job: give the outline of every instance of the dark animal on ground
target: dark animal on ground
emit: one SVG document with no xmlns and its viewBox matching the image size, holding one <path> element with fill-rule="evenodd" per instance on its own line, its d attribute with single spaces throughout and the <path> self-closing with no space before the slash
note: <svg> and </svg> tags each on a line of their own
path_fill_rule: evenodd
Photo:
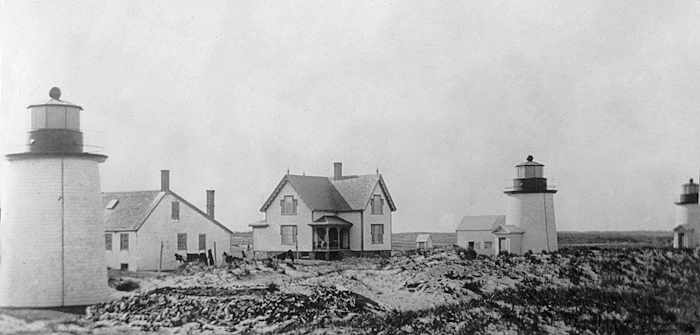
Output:
<svg viewBox="0 0 700 335">
<path fill-rule="evenodd" d="M 185 258 L 181 255 L 176 253 L 175 255 L 176 261 L 183 263 L 187 263 L 186 262 Z"/>
<path fill-rule="evenodd" d="M 234 263 L 238 264 L 238 263 L 243 261 L 243 259 L 241 258 L 230 255 L 226 252 L 223 252 L 222 256 L 225 261 L 228 265 L 230 265 Z"/>
</svg>

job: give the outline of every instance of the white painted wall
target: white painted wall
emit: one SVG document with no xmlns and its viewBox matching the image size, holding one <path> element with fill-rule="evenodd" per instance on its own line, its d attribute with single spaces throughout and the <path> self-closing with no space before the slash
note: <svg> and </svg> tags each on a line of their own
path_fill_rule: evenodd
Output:
<svg viewBox="0 0 700 335">
<path fill-rule="evenodd" d="M 311 251 L 312 245 L 312 227 L 308 224 L 312 222 L 312 215 L 309 207 L 289 183 L 285 183 L 281 191 L 272 203 L 265 213 L 268 226 L 264 228 L 256 228 L 253 230 L 254 234 L 254 250 L 259 251 L 278 252 L 282 252 L 290 250 L 296 251 L 296 245 L 282 245 L 281 230 L 282 225 L 297 225 L 297 239 L 299 251 Z M 281 212 L 280 200 L 289 195 L 294 196 L 298 203 L 296 215 L 282 215 Z"/>
<path fill-rule="evenodd" d="M 553 193 L 518 193 L 514 194 L 508 194 L 508 199 L 506 221 L 506 225 L 514 225 L 519 227 L 525 231 L 522 238 L 522 253 L 532 250 L 533 252 L 550 251 L 554 251 L 558 250 L 558 245 L 555 216 L 554 212 Z"/>
<path fill-rule="evenodd" d="M 175 258 L 175 253 L 181 254 L 206 252 L 211 249 L 213 254 L 216 245 L 215 257 L 218 265 L 224 251 L 230 254 L 231 235 L 225 230 L 209 220 L 209 219 L 180 201 L 180 220 L 172 219 L 171 212 L 172 202 L 178 199 L 171 194 L 166 194 L 162 200 L 136 234 L 136 239 L 138 240 L 137 253 L 138 270 L 158 270 L 160 265 L 163 270 L 174 270 L 180 265 Z M 187 251 L 177 250 L 177 233 L 187 233 Z M 199 234 L 206 234 L 206 249 L 199 250 Z M 163 245 L 161 266 L 161 241 Z"/>
<path fill-rule="evenodd" d="M 358 212 L 346 212 L 338 213 L 337 216 L 353 224 L 350 228 L 350 249 L 353 251 L 360 251 L 361 231 L 361 212 L 357 211 Z"/>
<path fill-rule="evenodd" d="M 0 226 L 0 306 L 19 307 L 39 307 L 84 305 L 102 302 L 109 298 L 104 248 L 104 230 L 98 161 L 89 158 L 67 157 L 18 159 L 10 162 L 3 182 L 2 209 L 2 222 Z"/>
<path fill-rule="evenodd" d="M 493 242 L 493 235 L 490 230 L 460 230 L 456 231 L 456 235 L 457 245 L 463 248 L 467 249 L 469 244 L 468 242 L 478 242 L 478 246 L 475 245 L 475 250 L 478 254 L 491 255 L 495 255 L 495 247 L 492 243 L 492 248 L 486 249 L 484 245 L 486 242 Z"/>
<path fill-rule="evenodd" d="M 696 204 L 683 204 L 681 205 L 677 205 L 675 211 L 675 226 L 686 224 L 691 225 L 694 229 L 692 233 L 688 232 L 685 232 L 685 237 L 684 246 L 691 248 L 696 247 L 699 240 L 700 242 L 700 205 Z M 674 248 L 678 248 L 678 243 L 677 238 L 674 233 L 674 240 L 673 242 Z"/>
<path fill-rule="evenodd" d="M 104 233 L 112 235 L 112 250 L 106 250 L 106 261 L 107 267 L 114 269 L 120 269 L 122 264 L 128 264 L 128 270 L 132 271 L 136 271 L 139 269 L 138 262 L 138 241 L 136 231 L 109 231 Z M 127 234 L 129 241 L 129 250 L 121 250 L 121 234 Z"/>
<path fill-rule="evenodd" d="M 377 183 L 371 195 L 381 195 L 383 200 L 383 210 L 381 215 L 376 214 L 372 214 L 371 207 L 371 201 L 368 201 L 364 211 L 364 241 L 365 251 L 391 250 L 392 246 L 391 240 L 392 232 L 392 213 L 390 207 L 389 207 L 387 198 L 379 184 Z M 384 230 L 383 243 L 378 244 L 372 243 L 371 226 L 373 224 L 380 224 L 384 225 Z"/>
</svg>

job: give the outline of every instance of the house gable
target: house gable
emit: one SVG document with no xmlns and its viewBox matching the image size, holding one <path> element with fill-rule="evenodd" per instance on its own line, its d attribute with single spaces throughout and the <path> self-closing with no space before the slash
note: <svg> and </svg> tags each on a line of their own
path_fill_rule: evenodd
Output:
<svg viewBox="0 0 700 335">
<path fill-rule="evenodd" d="M 159 206 L 166 195 L 170 195 L 228 233 L 232 234 L 232 231 L 217 221 L 210 217 L 200 209 L 172 191 L 137 191 L 133 192 L 113 192 L 103 193 L 103 209 L 105 224 L 105 230 L 110 231 L 138 231 L 148 219 L 155 209 Z M 115 206 L 110 206 L 114 200 L 117 200 Z"/>
</svg>

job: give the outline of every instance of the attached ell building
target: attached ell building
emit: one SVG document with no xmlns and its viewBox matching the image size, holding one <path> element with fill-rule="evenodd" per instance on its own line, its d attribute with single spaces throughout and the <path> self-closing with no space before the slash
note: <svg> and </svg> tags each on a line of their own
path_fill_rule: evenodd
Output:
<svg viewBox="0 0 700 335">
<path fill-rule="evenodd" d="M 207 190 L 207 213 L 201 210 L 171 190 L 168 170 L 161 170 L 161 191 L 114 192 L 104 193 L 102 199 L 105 227 L 104 236 L 104 247 L 106 251 L 107 267 L 134 271 L 141 270 L 174 270 L 181 264 L 176 260 L 175 253 L 186 259 L 188 254 L 212 253 L 219 264 L 223 252 L 230 252 L 232 231 L 214 219 L 214 190 Z"/>
</svg>

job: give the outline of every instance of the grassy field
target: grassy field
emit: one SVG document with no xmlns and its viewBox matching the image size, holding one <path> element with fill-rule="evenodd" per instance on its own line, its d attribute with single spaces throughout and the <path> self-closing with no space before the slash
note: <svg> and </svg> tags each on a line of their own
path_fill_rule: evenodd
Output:
<svg viewBox="0 0 700 335">
<path fill-rule="evenodd" d="M 601 232 L 597 231 L 589 232 L 563 232 L 558 232 L 558 242 L 561 247 L 589 245 L 605 246 L 626 245 L 642 246 L 669 247 L 672 245 L 673 231 L 617 231 Z M 414 232 L 407 233 L 398 233 L 392 234 L 392 244 L 394 250 L 408 250 L 415 249 L 415 240 L 418 235 L 423 234 L 430 234 L 436 247 L 441 246 L 448 246 L 456 243 L 456 233 Z"/>
<path fill-rule="evenodd" d="M 561 247 L 569 246 L 592 245 L 630 245 L 643 246 L 670 247 L 672 244 L 673 231 L 617 231 L 601 232 L 597 231 L 587 232 L 564 232 L 558 232 L 558 241 Z M 446 246 L 450 246 L 456 244 L 456 233 L 452 232 L 409 232 L 405 233 L 396 233 L 392 234 L 392 242 L 393 250 L 403 251 L 404 250 L 411 250 L 416 248 L 415 240 L 418 235 L 423 234 L 430 234 L 433 240 L 435 247 Z M 232 245 L 239 245 L 252 244 L 253 239 L 252 232 L 234 232 L 232 241 Z"/>
</svg>

